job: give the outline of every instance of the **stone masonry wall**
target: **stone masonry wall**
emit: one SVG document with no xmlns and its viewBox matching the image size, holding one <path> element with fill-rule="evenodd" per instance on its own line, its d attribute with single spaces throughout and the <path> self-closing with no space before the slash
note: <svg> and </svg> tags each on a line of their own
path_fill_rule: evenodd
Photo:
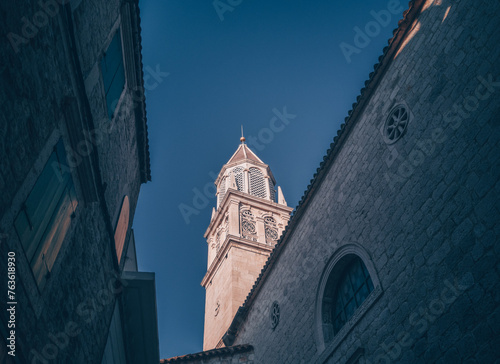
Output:
<svg viewBox="0 0 500 364">
<path fill-rule="evenodd" d="M 207 286 L 206 293 L 203 350 L 214 349 L 224 333 L 224 328 L 228 328 L 235 313 L 232 294 L 233 290 L 232 272 L 233 268 L 233 255 L 230 250 L 222 263 Z M 216 306 L 218 300 L 220 305 L 216 316 Z"/>
<path fill-rule="evenodd" d="M 81 1 L 73 12 L 76 40 L 85 83 L 88 97 L 96 130 L 106 130 L 103 140 L 94 146 L 94 153 L 98 153 L 100 174 L 103 183 L 108 216 L 99 202 L 85 204 L 78 188 L 78 174 L 73 169 L 72 176 L 76 186 L 79 203 L 73 220 L 46 286 L 41 292 L 37 287 L 21 245 L 13 226 L 13 222 L 59 137 L 69 146 L 65 130 L 65 122 L 62 110 L 65 96 L 76 96 L 70 76 L 69 61 L 63 42 L 61 15 L 64 9 L 60 1 L 50 1 L 52 14 L 47 9 L 47 23 L 39 28 L 27 43 L 18 44 L 17 50 L 10 44 L 6 34 L 12 32 L 23 36 L 24 18 L 32 23 L 37 13 L 44 9 L 38 2 L 9 4 L 2 2 L 0 9 L 3 14 L 9 14 L 0 25 L 2 39 L 0 48 L 3 60 L 0 66 L 0 102 L 2 110 L 0 117 L 0 229 L 0 277 L 6 277 L 7 251 L 16 251 L 17 277 L 16 292 L 18 301 L 16 334 L 18 359 L 22 362 L 45 363 L 100 362 L 115 301 L 122 289 L 114 269 L 112 244 L 106 222 L 115 228 L 123 195 L 130 195 L 130 227 L 132 223 L 140 186 L 135 120 L 132 112 L 119 112 L 120 116 L 112 121 L 106 119 L 100 74 L 95 72 L 105 47 L 104 43 L 119 18 L 119 2 Z M 120 107 L 124 110 L 131 107 L 131 103 L 123 102 Z M 7 291 L 5 279 L 0 285 L 2 292 Z M 5 328 L 5 309 L 0 316 Z M 131 98 L 127 91 L 123 100 Z"/>
<path fill-rule="evenodd" d="M 466 359 L 470 362 L 490 362 L 499 357 L 500 298 L 499 259 L 500 214 L 498 205 L 500 165 L 500 128 L 498 114 L 500 103 L 500 37 L 498 32 L 500 3 L 496 1 L 428 1 L 415 29 L 387 71 L 317 190 L 255 300 L 234 344 L 252 344 L 255 350 L 255 361 L 259 363 L 309 363 L 313 362 L 344 363 L 361 347 L 360 363 L 386 363 L 459 362 Z M 322 323 L 317 311 L 318 287 L 328 260 L 338 249 L 347 244 L 359 245 L 368 252 L 384 292 L 327 358 L 322 351 L 322 338 L 317 329 Z M 385 144 L 380 130 L 392 107 L 405 102 L 413 116 L 403 138 L 391 146 Z M 275 300 L 280 303 L 281 313 L 279 325 L 273 331 L 268 311 Z"/>
<path fill-rule="evenodd" d="M 243 302 L 252 285 L 266 261 L 268 256 L 261 251 L 255 249 L 232 245 L 227 252 L 220 266 L 216 271 L 206 289 L 206 296 L 204 334 L 204 350 L 214 349 L 229 327 L 239 307 Z M 216 314 L 217 301 L 220 305 Z M 235 244 L 233 241 L 229 244 Z"/>
<path fill-rule="evenodd" d="M 0 187 L 2 191 L 0 195 L 0 216 L 3 216 L 34 163 L 50 135 L 62 117 L 61 104 L 63 95 L 70 93 L 70 82 L 66 65 L 67 61 L 63 53 L 47 52 L 49 48 L 63 49 L 60 28 L 56 18 L 50 18 L 48 24 L 40 28 L 26 24 L 32 24 L 34 14 L 41 10 L 37 3 L 26 3 L 11 5 L 3 1 L 0 7 L 3 14 L 9 14 L 0 25 L 2 39 L 0 46 L 2 57 L 0 72 L 2 85 L 0 89 L 0 104 L 2 111 L 0 118 Z M 34 35 L 27 44 L 15 42 L 16 47 L 11 46 L 6 34 L 13 33 L 23 37 L 23 26 Z M 50 70 L 59 70 L 51 73 Z"/>
<path fill-rule="evenodd" d="M 106 184 L 105 196 L 113 227 L 117 221 L 123 197 L 129 194 L 130 202 L 130 216 L 134 215 L 140 184 L 136 129 L 133 108 L 137 102 L 132 99 L 131 91 L 127 90 L 118 106 L 117 114 L 111 121 L 107 115 L 106 102 L 100 69 L 100 62 L 109 42 L 115 33 L 121 27 L 120 18 L 120 1 L 103 2 L 95 1 L 82 1 L 74 11 L 75 29 L 79 51 L 81 66 L 95 127 L 98 130 L 108 131 L 100 144 L 99 153 L 99 159 L 102 177 Z M 96 22 L 101 26 L 95 26 Z"/>
</svg>

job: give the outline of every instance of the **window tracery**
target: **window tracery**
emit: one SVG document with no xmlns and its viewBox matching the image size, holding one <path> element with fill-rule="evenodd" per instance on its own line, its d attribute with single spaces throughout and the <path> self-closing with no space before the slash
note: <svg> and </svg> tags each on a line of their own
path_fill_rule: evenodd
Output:
<svg viewBox="0 0 500 364">
<path fill-rule="evenodd" d="M 264 218 L 265 234 L 266 243 L 269 244 L 275 243 L 278 239 L 279 238 L 277 226 L 275 219 L 272 217 L 268 216 Z"/>
<path fill-rule="evenodd" d="M 330 342 L 333 338 L 354 315 L 357 310 L 362 304 L 374 289 L 374 284 L 366 267 L 361 258 L 355 255 L 351 255 L 345 260 L 341 262 L 341 269 L 332 270 L 328 279 L 323 298 L 322 311 L 323 331 L 325 342 Z"/>
<path fill-rule="evenodd" d="M 255 219 L 253 213 L 249 210 L 244 210 L 241 214 L 241 235 L 245 238 L 254 240 L 256 233 Z"/>
</svg>

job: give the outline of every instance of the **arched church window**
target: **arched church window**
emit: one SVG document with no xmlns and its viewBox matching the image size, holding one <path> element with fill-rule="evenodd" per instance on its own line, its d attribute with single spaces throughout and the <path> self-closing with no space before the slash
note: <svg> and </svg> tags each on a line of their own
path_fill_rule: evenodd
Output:
<svg viewBox="0 0 500 364">
<path fill-rule="evenodd" d="M 366 267 L 361 259 L 355 255 L 348 255 L 339 262 L 340 267 L 332 270 L 327 281 L 323 298 L 322 307 L 322 311 L 323 331 L 325 342 L 330 342 L 332 339 L 351 318 L 368 296 L 374 290 L 374 285 Z"/>
<path fill-rule="evenodd" d="M 236 167 L 230 172 L 234 174 L 235 179 L 238 191 L 244 191 L 244 187 L 243 168 L 241 167 Z"/>
<path fill-rule="evenodd" d="M 260 169 L 254 167 L 250 167 L 249 170 L 250 190 L 250 194 L 258 197 L 265 198 L 267 197 L 267 195 L 264 176 L 263 175 Z"/>
<path fill-rule="evenodd" d="M 253 215 L 251 211 L 249 210 L 244 210 L 241 214 L 241 224 L 242 236 L 245 238 L 252 239 L 256 234 L 255 220 Z"/>
<path fill-rule="evenodd" d="M 278 231 L 276 222 L 274 218 L 268 216 L 264 218 L 265 232 L 266 243 L 269 244 L 275 243 L 278 239 Z"/>
</svg>

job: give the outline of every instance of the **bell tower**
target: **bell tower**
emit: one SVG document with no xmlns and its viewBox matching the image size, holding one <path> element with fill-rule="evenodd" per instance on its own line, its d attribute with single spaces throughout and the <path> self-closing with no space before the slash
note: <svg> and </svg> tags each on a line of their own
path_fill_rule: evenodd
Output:
<svg viewBox="0 0 500 364">
<path fill-rule="evenodd" d="M 210 223 L 204 235 L 208 245 L 208 260 L 207 271 L 201 283 L 206 292 L 204 335 L 203 351 L 224 346 L 222 338 L 229 327 L 238 309 L 243 303 L 288 222 L 292 208 L 287 205 L 280 187 L 275 188 L 276 182 L 269 167 L 248 148 L 242 135 L 241 143 L 231 158 L 222 168 L 215 182 L 217 189 L 217 206 L 213 209 Z"/>
</svg>

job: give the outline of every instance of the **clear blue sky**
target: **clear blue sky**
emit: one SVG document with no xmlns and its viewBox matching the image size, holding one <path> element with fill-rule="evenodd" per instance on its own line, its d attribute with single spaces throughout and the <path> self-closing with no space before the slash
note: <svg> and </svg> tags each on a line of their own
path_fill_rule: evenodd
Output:
<svg viewBox="0 0 500 364">
<path fill-rule="evenodd" d="M 156 272 L 157 300 L 161 359 L 202 351 L 204 308 L 204 289 L 199 285 L 206 270 L 207 245 L 203 235 L 209 223 L 215 195 L 207 199 L 199 198 L 197 206 L 193 206 L 194 190 L 213 192 L 211 172 L 218 173 L 239 145 L 240 125 L 244 124 L 245 136 L 257 138 L 259 146 L 252 148 L 260 158 L 269 165 L 290 206 L 295 207 L 367 78 L 407 6 L 407 1 L 351 1 L 244 0 L 234 7 L 225 0 L 217 2 L 233 8 L 219 16 L 211 0 L 141 0 L 143 62 L 148 91 L 146 100 L 153 181 L 142 187 L 134 222 L 139 270 Z M 275 115 L 273 109 L 283 112 L 295 115 L 283 129 L 277 121 L 276 127 L 283 130 L 270 133 L 270 121 Z M 371 34 L 356 38 L 358 47 L 348 63 L 340 46 L 342 42 L 355 48 L 355 27 Z M 190 215 L 188 224 L 179 209 L 180 204 L 196 209 L 197 214 Z M 380 14 L 377 28 L 372 11 Z M 379 12 L 388 8 L 398 13 Z M 239 0 L 228 0 L 236 5 Z"/>
</svg>

